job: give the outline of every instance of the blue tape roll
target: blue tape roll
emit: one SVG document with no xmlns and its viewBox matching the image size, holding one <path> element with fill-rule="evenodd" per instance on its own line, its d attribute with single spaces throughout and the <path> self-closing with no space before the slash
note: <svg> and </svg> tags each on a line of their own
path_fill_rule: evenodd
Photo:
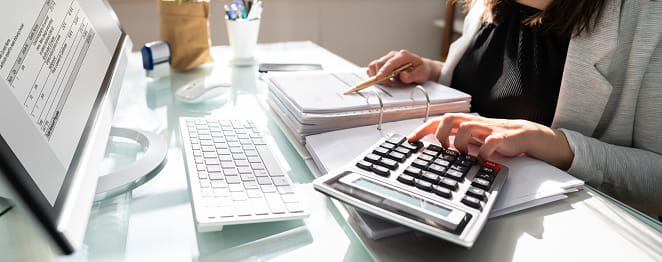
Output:
<svg viewBox="0 0 662 262">
<path fill-rule="evenodd" d="M 171 64 L 170 48 L 168 43 L 164 41 L 156 41 L 145 44 L 141 49 L 143 64 L 143 68 L 147 70 L 153 70 L 155 65 L 167 62 Z"/>
</svg>

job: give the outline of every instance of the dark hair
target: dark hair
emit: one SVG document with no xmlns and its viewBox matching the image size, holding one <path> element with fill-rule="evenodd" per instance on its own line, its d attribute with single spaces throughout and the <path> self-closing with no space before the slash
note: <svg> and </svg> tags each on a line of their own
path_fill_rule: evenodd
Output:
<svg viewBox="0 0 662 262">
<path fill-rule="evenodd" d="M 576 36 L 585 32 L 590 32 L 594 30 L 602 14 L 605 4 L 607 0 L 553 0 L 546 9 L 531 16 L 523 21 L 526 25 L 539 26 L 543 30 L 565 35 L 571 35 Z M 504 16 L 508 15 L 509 11 L 515 0 L 484 0 L 486 8 L 485 12 L 482 17 L 483 22 L 497 24 L 502 21 Z M 459 0 L 464 2 L 467 9 L 473 4 L 474 0 Z"/>
</svg>

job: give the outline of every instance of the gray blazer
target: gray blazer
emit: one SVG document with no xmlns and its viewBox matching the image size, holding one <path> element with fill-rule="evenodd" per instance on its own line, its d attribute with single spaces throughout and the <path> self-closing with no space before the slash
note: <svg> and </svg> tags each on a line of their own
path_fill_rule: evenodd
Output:
<svg viewBox="0 0 662 262">
<path fill-rule="evenodd" d="M 567 172 L 608 193 L 618 199 L 649 213 L 662 214 L 662 134 L 662 1 L 644 0 L 612 0 L 607 3 L 597 28 L 591 33 L 572 38 L 569 45 L 557 106 L 552 126 L 563 131 L 574 153 L 573 164 Z M 482 1 L 476 1 L 465 19 L 464 34 L 452 45 L 446 62 L 443 66 L 439 81 L 449 86 L 455 67 L 473 39 L 481 24 L 480 17 L 485 9 Z"/>
</svg>

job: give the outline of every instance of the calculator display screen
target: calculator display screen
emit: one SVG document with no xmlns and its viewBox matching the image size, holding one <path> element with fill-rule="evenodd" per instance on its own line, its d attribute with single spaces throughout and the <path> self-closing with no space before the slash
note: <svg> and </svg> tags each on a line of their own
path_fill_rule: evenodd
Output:
<svg viewBox="0 0 662 262">
<path fill-rule="evenodd" d="M 430 204 L 423 200 L 395 190 L 372 182 L 364 179 L 356 179 L 353 183 L 360 187 L 365 188 L 391 198 L 404 202 L 413 206 L 421 208 L 442 216 L 448 216 L 452 210 L 447 209 L 434 205 Z"/>
</svg>

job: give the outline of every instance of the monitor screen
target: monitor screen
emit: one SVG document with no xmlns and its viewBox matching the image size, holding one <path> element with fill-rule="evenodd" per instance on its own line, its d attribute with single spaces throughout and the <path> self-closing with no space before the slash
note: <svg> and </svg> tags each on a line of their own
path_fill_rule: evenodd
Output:
<svg viewBox="0 0 662 262">
<path fill-rule="evenodd" d="M 11 185 L 31 208 L 37 205 L 38 217 L 51 226 L 50 231 L 61 230 L 61 215 L 69 198 L 80 197 L 71 194 L 70 190 L 80 175 L 99 176 L 93 171 L 80 169 L 95 168 L 81 161 L 87 161 L 86 152 L 96 145 L 87 144 L 98 128 L 100 113 L 111 92 L 111 84 L 121 64 L 121 52 L 125 36 L 111 10 L 100 0 L 23 0 L 25 1 L 4 1 L 0 13 L 0 144 L 2 171 Z M 99 148 L 104 149 L 106 141 L 96 141 Z M 106 135 L 109 127 L 101 129 Z"/>
</svg>

